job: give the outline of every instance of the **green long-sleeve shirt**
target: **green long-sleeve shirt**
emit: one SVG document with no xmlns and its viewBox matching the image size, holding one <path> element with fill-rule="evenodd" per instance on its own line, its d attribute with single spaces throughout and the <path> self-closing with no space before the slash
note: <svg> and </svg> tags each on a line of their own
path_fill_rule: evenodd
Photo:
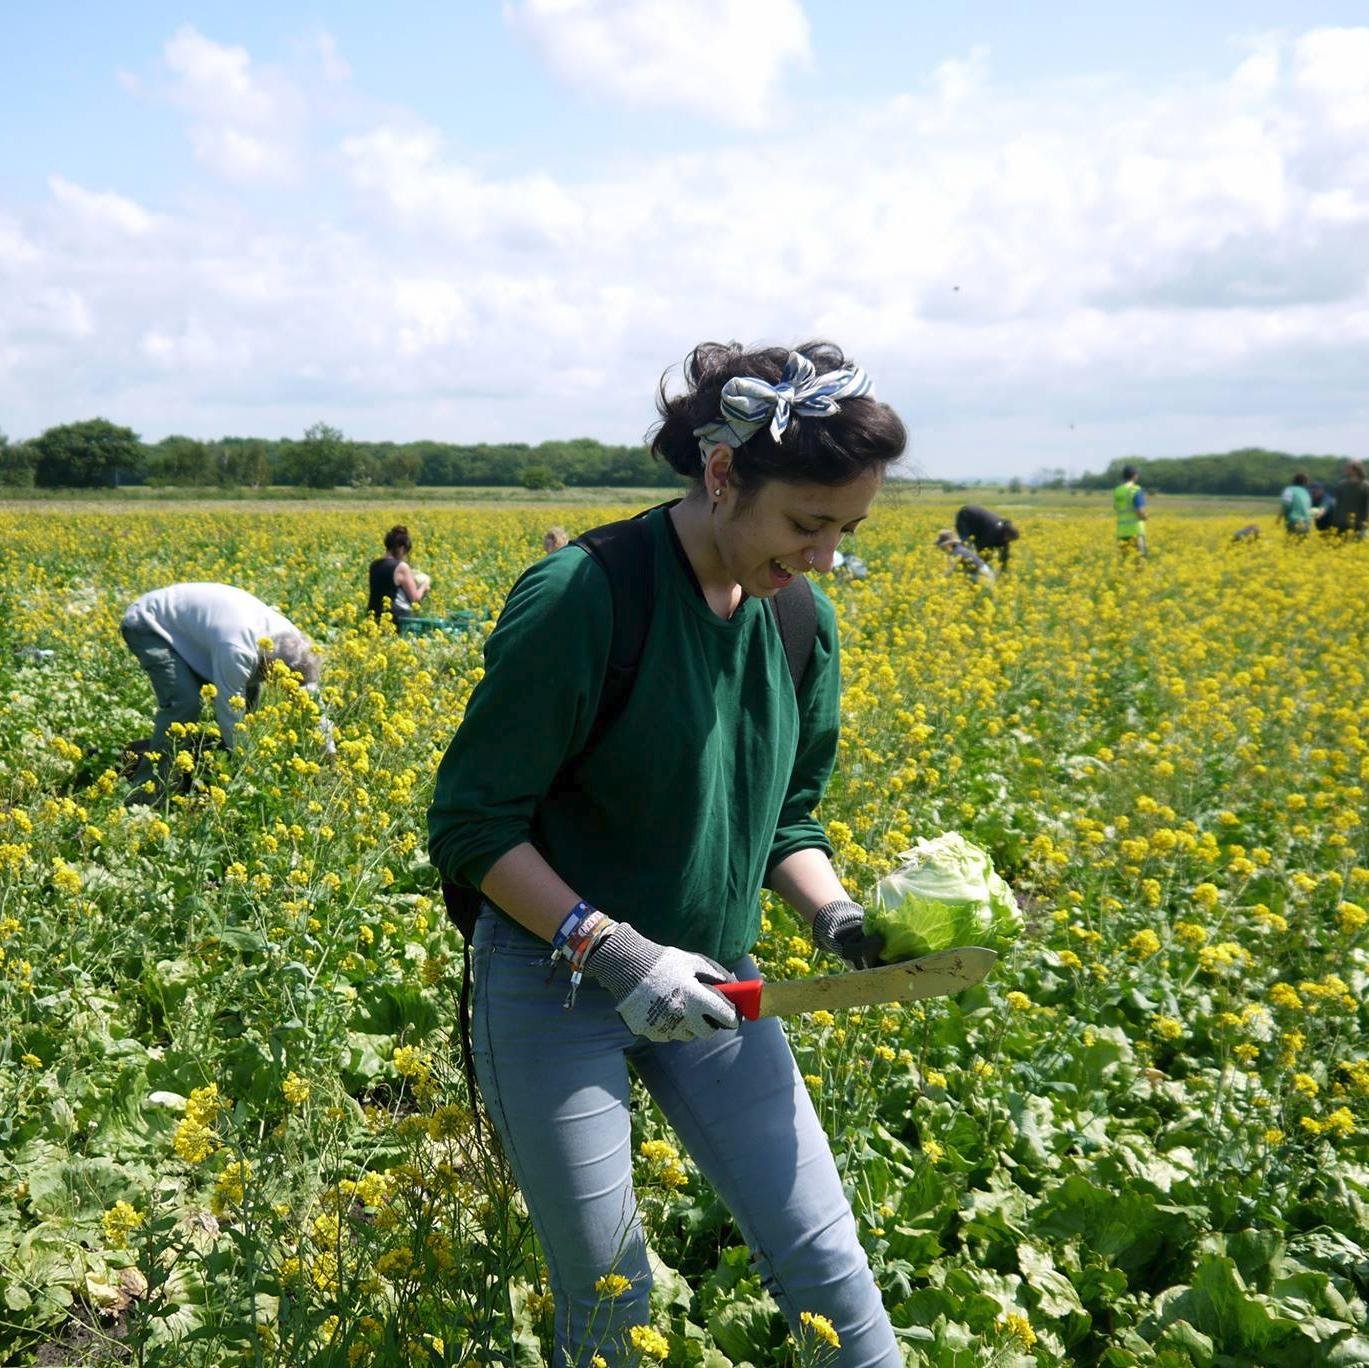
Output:
<svg viewBox="0 0 1369 1368">
<path fill-rule="evenodd" d="M 478 886 L 493 863 L 516 845 L 529 840 L 579 895 L 654 939 L 731 962 L 751 948 L 759 932 L 758 892 L 772 866 L 799 849 L 831 847 L 813 813 L 832 771 L 838 737 L 840 682 L 835 616 L 831 603 L 816 588 L 817 630 L 812 659 L 796 700 L 774 618 L 762 601 L 746 598 L 729 621 L 708 608 L 666 512 L 649 513 L 655 535 L 656 599 L 636 682 L 622 715 L 577 767 L 574 786 L 553 785 L 567 760 L 582 751 L 596 712 L 612 636 L 612 597 L 606 574 L 574 545 L 541 560 L 515 587 L 485 648 L 486 669 L 440 767 L 429 816 L 429 856 L 446 879 Z"/>
</svg>

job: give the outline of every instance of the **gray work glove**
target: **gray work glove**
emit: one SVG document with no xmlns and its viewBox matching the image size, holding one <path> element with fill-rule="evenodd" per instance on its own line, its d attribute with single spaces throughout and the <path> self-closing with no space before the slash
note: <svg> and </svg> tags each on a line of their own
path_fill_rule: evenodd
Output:
<svg viewBox="0 0 1369 1368">
<path fill-rule="evenodd" d="M 819 948 L 843 959 L 854 969 L 874 968 L 880 964 L 884 938 L 876 933 L 866 934 L 864 926 L 864 910 L 859 904 L 846 900 L 838 900 L 827 904 L 818 910 L 813 920 L 813 939 Z"/>
<path fill-rule="evenodd" d="M 609 992 L 620 1016 L 633 1033 L 654 1041 L 685 1041 L 711 1035 L 720 1029 L 738 1027 L 738 1014 L 731 1002 L 706 985 L 734 981 L 735 976 L 706 956 L 658 944 L 640 935 L 627 923 L 619 922 L 591 953 L 583 971 Z"/>
</svg>

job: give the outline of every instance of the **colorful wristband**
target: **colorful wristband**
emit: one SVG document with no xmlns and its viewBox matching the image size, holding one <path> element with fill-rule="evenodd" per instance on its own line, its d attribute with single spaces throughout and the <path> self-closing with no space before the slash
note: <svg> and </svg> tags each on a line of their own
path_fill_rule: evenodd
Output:
<svg viewBox="0 0 1369 1368">
<path fill-rule="evenodd" d="M 555 950 L 561 950 L 564 946 L 581 921 L 591 912 L 595 910 L 590 904 L 581 900 L 570 910 L 554 935 L 551 944 Z"/>
</svg>

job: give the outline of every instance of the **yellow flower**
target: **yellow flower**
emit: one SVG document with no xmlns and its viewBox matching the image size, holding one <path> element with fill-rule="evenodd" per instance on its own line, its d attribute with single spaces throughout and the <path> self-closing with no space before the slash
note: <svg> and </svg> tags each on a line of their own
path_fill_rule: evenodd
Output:
<svg viewBox="0 0 1369 1368">
<path fill-rule="evenodd" d="M 678 1161 L 679 1155 L 675 1147 L 667 1141 L 657 1139 L 644 1141 L 639 1145 L 638 1154 L 652 1163 L 663 1164 Z"/>
<path fill-rule="evenodd" d="M 1161 948 L 1161 943 L 1155 932 L 1147 928 L 1138 931 L 1130 938 L 1129 949 L 1143 958 L 1156 954 Z"/>
<path fill-rule="evenodd" d="M 944 1147 L 934 1139 L 924 1139 L 921 1146 L 922 1151 L 930 1163 L 936 1164 L 944 1155 Z"/>
<path fill-rule="evenodd" d="M 219 1096 L 217 1084 L 211 1084 L 192 1090 L 186 1106 L 186 1118 L 205 1126 L 212 1125 L 217 1119 L 225 1100 Z"/>
<path fill-rule="evenodd" d="M 311 1086 L 309 1082 L 292 1071 L 288 1074 L 282 1084 L 282 1092 L 287 1102 L 292 1105 L 300 1105 L 310 1096 Z"/>
<path fill-rule="evenodd" d="M 1015 1011 L 1026 1011 L 1030 1010 L 1032 1003 L 1028 995 L 1020 991 L 1014 990 L 1006 994 L 1005 1001 L 1010 1008 Z"/>
<path fill-rule="evenodd" d="M 252 1171 L 250 1163 L 244 1159 L 230 1162 L 218 1176 L 210 1201 L 210 1206 L 215 1215 L 221 1216 L 240 1206 L 243 1202 L 247 1183 L 251 1177 Z"/>
<path fill-rule="evenodd" d="M 660 1332 L 649 1326 L 632 1326 L 629 1331 L 629 1340 L 632 1347 L 645 1357 L 664 1362 L 670 1350 L 669 1342 Z"/>
<path fill-rule="evenodd" d="M 1016 1313 L 1008 1313 L 999 1324 L 1006 1337 L 1016 1342 L 1026 1349 L 1031 1349 L 1037 1341 L 1037 1336 L 1026 1316 Z"/>
<path fill-rule="evenodd" d="M 1365 927 L 1369 922 L 1369 912 L 1357 904 L 1349 901 L 1344 901 L 1339 904 L 1337 912 L 1337 917 L 1339 928 L 1348 935 L 1354 935 Z"/>
<path fill-rule="evenodd" d="M 1152 1018 L 1152 1029 L 1162 1040 L 1175 1041 L 1181 1038 L 1184 1033 L 1182 1022 L 1172 1017 L 1158 1014 Z"/>
<path fill-rule="evenodd" d="M 1323 1120 L 1322 1127 L 1323 1133 L 1332 1133 L 1341 1137 L 1346 1138 L 1355 1133 L 1356 1127 L 1355 1119 L 1349 1108 L 1342 1106 L 1332 1112 Z"/>
<path fill-rule="evenodd" d="M 1306 1073 L 1294 1073 L 1292 1080 L 1292 1086 L 1294 1091 L 1309 1098 L 1315 1097 L 1321 1090 L 1316 1080 Z"/>
<path fill-rule="evenodd" d="M 395 1051 L 393 1057 L 394 1066 L 401 1076 L 413 1078 L 424 1077 L 429 1073 L 425 1054 L 417 1046 L 399 1046 Z"/>
<path fill-rule="evenodd" d="M 54 857 L 52 863 L 52 884 L 57 891 L 70 895 L 78 894 L 83 889 L 83 882 L 80 873 L 59 857 Z"/>
<path fill-rule="evenodd" d="M 804 1311 L 800 1315 L 801 1328 L 815 1340 L 834 1349 L 840 1348 L 841 1341 L 830 1319 L 820 1314 Z"/>
<path fill-rule="evenodd" d="M 616 1300 L 632 1288 L 631 1280 L 624 1276 L 616 1273 L 610 1273 L 602 1276 L 595 1282 L 595 1290 L 598 1295 L 609 1300 Z"/>
<path fill-rule="evenodd" d="M 128 1235 L 145 1221 L 145 1217 L 127 1202 L 119 1199 L 112 1207 L 105 1211 L 102 1217 L 102 1228 L 107 1242 L 112 1249 L 126 1248 Z"/>
<path fill-rule="evenodd" d="M 43 1065 L 42 1059 L 38 1056 L 30 1052 L 26 1052 L 21 1057 L 21 1062 L 28 1067 L 34 1069 L 40 1069 Z"/>
<path fill-rule="evenodd" d="M 197 1164 L 209 1157 L 217 1147 L 217 1140 L 211 1131 L 203 1124 L 186 1116 L 178 1125 L 173 1137 L 173 1146 L 180 1157 L 188 1164 Z"/>
</svg>

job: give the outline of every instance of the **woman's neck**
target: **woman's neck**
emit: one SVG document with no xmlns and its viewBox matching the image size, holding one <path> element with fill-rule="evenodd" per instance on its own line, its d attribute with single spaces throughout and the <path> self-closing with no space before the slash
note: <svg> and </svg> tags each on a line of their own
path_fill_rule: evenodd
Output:
<svg viewBox="0 0 1369 1368">
<path fill-rule="evenodd" d="M 678 536 L 702 591 L 711 608 L 723 618 L 730 617 L 742 599 L 740 588 L 725 567 L 718 549 L 715 530 L 715 520 L 719 515 L 701 490 L 695 490 L 668 511 Z"/>
</svg>

